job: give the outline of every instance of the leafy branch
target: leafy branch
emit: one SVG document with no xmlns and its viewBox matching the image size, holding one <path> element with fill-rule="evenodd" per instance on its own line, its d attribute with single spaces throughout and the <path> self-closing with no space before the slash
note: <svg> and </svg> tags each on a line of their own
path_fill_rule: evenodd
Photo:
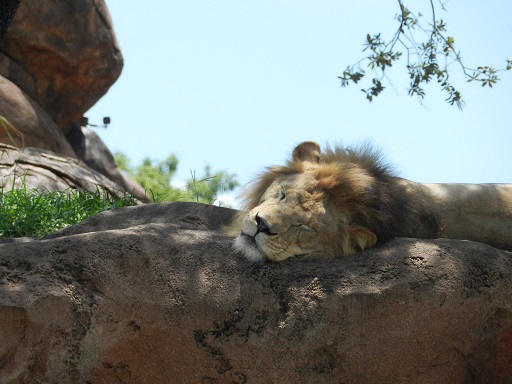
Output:
<svg viewBox="0 0 512 384">
<path fill-rule="evenodd" d="M 506 66 L 500 69 L 496 69 L 490 66 L 480 66 L 474 69 L 466 66 L 459 51 L 455 47 L 455 39 L 447 34 L 446 23 L 441 19 L 437 20 L 434 0 L 430 0 L 431 8 L 431 22 L 425 29 L 420 22 L 421 13 L 417 15 L 410 11 L 404 4 L 403 0 L 397 0 L 401 11 L 396 17 L 399 25 L 392 39 L 388 42 L 382 39 L 381 34 L 372 35 L 368 34 L 363 45 L 363 52 L 368 52 L 368 55 L 356 63 L 347 67 L 340 78 L 342 88 L 352 83 L 357 84 L 365 77 L 366 72 L 363 68 L 364 62 L 373 71 L 374 75 L 369 88 L 362 90 L 370 102 L 386 88 L 381 83 L 386 74 L 386 70 L 401 58 L 404 51 L 407 62 L 406 66 L 410 80 L 408 94 L 423 99 L 426 93 L 423 87 L 434 79 L 447 96 L 446 101 L 462 110 L 465 103 L 459 90 L 452 84 L 449 73 L 449 67 L 454 63 L 458 64 L 468 82 L 480 82 L 482 86 L 487 86 L 491 87 L 500 80 L 498 73 L 512 69 L 512 60 L 506 60 Z M 417 42 L 416 38 L 419 33 L 423 36 L 423 42 Z M 445 2 L 438 0 L 440 7 L 444 10 Z"/>
</svg>

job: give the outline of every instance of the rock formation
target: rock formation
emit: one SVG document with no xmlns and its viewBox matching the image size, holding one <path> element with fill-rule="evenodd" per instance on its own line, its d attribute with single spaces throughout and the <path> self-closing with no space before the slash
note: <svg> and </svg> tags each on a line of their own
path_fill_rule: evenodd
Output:
<svg viewBox="0 0 512 384">
<path fill-rule="evenodd" d="M 144 202 L 151 202 L 150 198 L 146 195 L 145 190 L 135 181 L 119 170 L 112 154 L 98 135 L 92 130 L 82 126 L 74 125 L 68 133 L 67 138 L 79 160 L 80 160 L 88 167 L 96 171 L 105 176 L 139 199 Z"/>
<path fill-rule="evenodd" d="M 62 131 L 41 106 L 32 99 L 16 85 L 5 78 L 0 76 L 0 115 L 3 119 L 3 124 L 0 124 L 0 143 L 10 144 L 20 148 L 32 147 L 51 151 L 58 154 L 76 159 L 76 155 L 73 149 L 66 139 Z"/>
<path fill-rule="evenodd" d="M 109 12 L 103 0 L 76 0 L 71 2 L 47 0 L 34 2 L 22 1 L 1 44 L 0 65 L 2 69 L 2 76 L 8 78 L 40 105 L 65 134 L 73 124 L 104 94 L 120 75 L 123 64 L 123 60 L 113 28 Z"/>
<path fill-rule="evenodd" d="M 32 167 L 28 178 L 43 189 L 54 190 L 62 187 L 73 188 L 90 183 L 92 174 L 99 172 L 107 184 L 116 183 L 115 189 L 129 191 L 142 201 L 149 201 L 142 187 L 118 170 L 110 152 L 98 136 L 79 125 L 80 118 L 109 88 L 119 76 L 123 65 L 123 59 L 113 29 L 109 13 L 104 0 L 77 0 L 72 2 L 43 0 L 35 3 L 22 1 L 8 30 L 0 44 L 0 142 L 20 149 L 25 153 L 24 158 L 30 153 Z M 48 151 L 52 151 L 52 162 L 59 157 L 59 179 L 67 179 L 65 183 L 52 181 L 45 167 L 49 155 Z M 8 179 L 15 173 L 0 172 L 0 185 L 15 185 L 17 181 Z M 34 166 L 38 152 L 42 155 L 41 166 Z M 0 171 L 10 169 L 12 164 L 8 163 L 0 165 Z M 77 181 L 76 176 L 88 174 L 87 180 Z M 25 167 L 17 169 L 18 177 Z M 107 191 L 113 190 L 111 184 Z"/>
<path fill-rule="evenodd" d="M 394 383 L 511 383 L 512 375 L 512 253 L 466 241 L 399 239 L 349 258 L 334 260 L 252 264 L 233 252 L 230 239 L 223 236 L 218 230 L 232 218 L 233 210 L 190 203 L 176 203 L 164 205 L 144 205 L 105 212 L 42 239 L 2 240 L 0 248 L 0 383 Z"/>
<path fill-rule="evenodd" d="M 144 191 L 137 190 L 138 184 L 133 184 L 133 189 L 123 188 L 118 184 L 91 168 L 87 167 L 76 159 L 66 158 L 57 155 L 52 152 L 33 148 L 26 148 L 20 149 L 0 143 L 0 189 L 4 191 L 21 188 L 36 189 L 43 193 L 50 191 L 63 191 L 71 189 L 80 189 L 95 193 L 100 188 L 107 193 L 118 198 L 126 197 L 126 191 L 136 196 Z"/>
</svg>

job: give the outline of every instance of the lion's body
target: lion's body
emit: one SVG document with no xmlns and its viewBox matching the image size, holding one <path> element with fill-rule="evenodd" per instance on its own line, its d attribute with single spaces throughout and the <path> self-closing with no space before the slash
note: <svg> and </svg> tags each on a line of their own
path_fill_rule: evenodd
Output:
<svg viewBox="0 0 512 384">
<path fill-rule="evenodd" d="M 454 239 L 469 240 L 485 243 L 501 249 L 512 251 L 512 184 L 459 184 L 455 183 L 437 184 L 424 184 L 403 180 L 403 184 L 408 186 L 411 193 L 431 202 L 438 215 L 443 227 L 443 237 Z M 430 237 L 422 236 L 421 230 L 413 237 Z"/>
<path fill-rule="evenodd" d="M 512 185 L 468 185 L 446 184 L 434 185 L 413 183 L 395 176 L 388 166 L 382 162 L 380 154 L 366 145 L 356 149 L 336 147 L 321 152 L 317 143 L 305 142 L 296 147 L 290 160 L 284 166 L 270 167 L 246 191 L 242 210 L 229 230 L 236 238 L 234 246 L 250 260 L 269 260 L 280 261 L 296 255 L 333 257 L 347 256 L 395 237 L 415 237 L 434 238 L 444 236 L 454 238 L 480 241 L 507 249 L 512 248 Z"/>
</svg>

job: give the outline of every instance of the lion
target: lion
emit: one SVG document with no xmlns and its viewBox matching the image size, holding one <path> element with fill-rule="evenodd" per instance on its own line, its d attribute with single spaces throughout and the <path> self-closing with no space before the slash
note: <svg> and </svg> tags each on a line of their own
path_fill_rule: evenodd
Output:
<svg viewBox="0 0 512 384">
<path fill-rule="evenodd" d="M 447 238 L 476 241 L 512 251 L 512 185 L 502 184 L 426 184 L 416 183 L 396 176 L 391 166 L 384 162 L 380 152 L 367 143 L 356 147 L 328 146 L 322 151 L 319 144 L 309 141 L 298 145 L 285 165 L 270 167 L 250 184 L 242 194 L 242 208 L 226 231 L 235 238 L 234 248 L 251 261 L 282 261 L 295 256 L 311 258 L 319 257 L 328 258 L 351 256 L 357 252 L 386 242 L 395 237 L 436 238 Z"/>
</svg>

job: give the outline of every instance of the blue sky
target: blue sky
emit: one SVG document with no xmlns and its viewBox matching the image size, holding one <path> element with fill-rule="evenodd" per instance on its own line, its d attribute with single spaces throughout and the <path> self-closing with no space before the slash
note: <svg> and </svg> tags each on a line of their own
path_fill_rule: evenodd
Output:
<svg viewBox="0 0 512 384">
<path fill-rule="evenodd" d="M 338 78 L 346 67 L 362 58 L 361 48 L 367 33 L 381 33 L 389 41 L 397 25 L 394 19 L 399 7 L 396 0 L 348 2 L 344 1 L 266 0 L 171 1 L 158 0 L 144 4 L 130 0 L 106 0 L 125 62 L 121 76 L 109 91 L 87 114 L 91 122 L 101 122 L 103 116 L 111 116 L 112 122 L 108 129 L 96 130 L 110 149 L 124 151 L 136 164 L 146 156 L 161 160 L 171 153 L 176 154 L 180 162 L 177 181 L 188 179 L 192 170 L 201 175 L 205 165 L 235 173 L 242 184 L 247 183 L 266 166 L 283 163 L 295 145 L 305 140 L 353 145 L 369 139 L 380 148 L 402 177 L 422 182 L 512 183 L 512 71 L 502 73 L 500 82 L 492 89 L 465 83 L 456 65 L 452 65 L 452 78 L 462 92 L 467 105 L 462 112 L 446 103 L 444 95 L 434 87 L 427 87 L 427 96 L 423 103 L 407 94 L 407 75 L 402 61 L 389 75 L 391 83 L 385 81 L 386 91 L 369 104 L 359 85 L 341 88 Z M 512 59 L 512 30 L 509 25 L 512 9 L 512 2 L 506 0 L 482 2 L 475 0 L 451 0 L 446 5 L 447 13 L 438 9 L 438 18 L 444 19 L 467 66 L 489 65 L 503 68 L 506 59 Z M 429 21 L 430 1 L 422 0 L 411 6 L 411 10 L 423 12 L 424 23 Z"/>
</svg>

